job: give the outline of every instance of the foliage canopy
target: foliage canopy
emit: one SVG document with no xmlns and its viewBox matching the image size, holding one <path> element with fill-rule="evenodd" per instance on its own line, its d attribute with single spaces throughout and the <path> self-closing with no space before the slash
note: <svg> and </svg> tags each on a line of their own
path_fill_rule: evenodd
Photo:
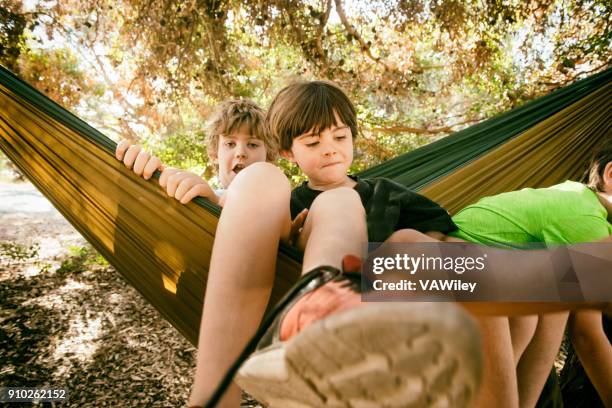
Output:
<svg viewBox="0 0 612 408">
<path fill-rule="evenodd" d="M 173 164 L 203 169 L 206 159 L 201 141 L 203 120 L 217 102 L 230 97 L 249 97 L 265 106 L 284 84 L 295 77 L 331 79 L 343 85 L 358 107 L 363 136 L 357 146 L 356 169 L 370 166 L 515 106 L 610 65 L 612 38 L 612 3 L 605 0 L 502 0 L 474 1 L 376 0 L 372 1 L 342 0 L 194 0 L 190 1 L 164 0 L 71 0 L 41 1 L 30 6 L 14 0 L 0 0 L 0 62 L 59 102 L 110 135 L 142 141 Z"/>
</svg>

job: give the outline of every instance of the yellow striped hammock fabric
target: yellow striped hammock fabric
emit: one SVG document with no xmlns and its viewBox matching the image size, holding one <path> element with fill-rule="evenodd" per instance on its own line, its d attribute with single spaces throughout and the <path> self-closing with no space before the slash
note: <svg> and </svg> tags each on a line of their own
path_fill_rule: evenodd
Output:
<svg viewBox="0 0 612 408">
<path fill-rule="evenodd" d="M 220 209 L 202 199 L 184 206 L 173 199 L 169 199 L 154 180 L 146 181 L 135 175 L 114 158 L 114 143 L 2 67 L 0 71 L 0 148 L 63 215 L 112 265 L 192 343 L 196 344 L 209 261 Z M 608 70 L 554 92 L 544 97 L 364 172 L 362 176 L 387 176 L 420 191 L 453 212 L 481 197 L 524 187 L 548 186 L 566 179 L 579 177 L 594 146 L 603 139 L 611 137 L 612 70 Z M 280 245 L 275 282 L 271 305 L 299 278 L 301 255 L 294 249 Z"/>
</svg>

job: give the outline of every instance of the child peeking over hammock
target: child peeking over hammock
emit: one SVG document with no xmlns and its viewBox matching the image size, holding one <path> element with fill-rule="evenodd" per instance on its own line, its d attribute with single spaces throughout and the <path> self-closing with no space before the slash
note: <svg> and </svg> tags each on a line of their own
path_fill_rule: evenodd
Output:
<svg viewBox="0 0 612 408">
<path fill-rule="evenodd" d="M 206 198 L 222 207 L 224 199 L 224 192 L 238 173 L 251 164 L 258 162 L 274 162 L 278 151 L 275 139 L 268 136 L 264 126 L 265 112 L 251 100 L 229 100 L 220 104 L 210 118 L 206 126 L 207 144 L 207 152 L 217 171 L 218 177 L 223 189 L 215 192 L 206 181 L 192 172 L 169 167 L 165 168 L 157 157 L 152 156 L 137 145 L 130 145 L 127 140 L 120 141 L 116 149 L 116 157 L 137 174 L 148 180 L 157 169 L 162 170 L 158 183 L 164 188 L 169 196 L 175 198 L 184 204 L 199 196 Z"/>
</svg>

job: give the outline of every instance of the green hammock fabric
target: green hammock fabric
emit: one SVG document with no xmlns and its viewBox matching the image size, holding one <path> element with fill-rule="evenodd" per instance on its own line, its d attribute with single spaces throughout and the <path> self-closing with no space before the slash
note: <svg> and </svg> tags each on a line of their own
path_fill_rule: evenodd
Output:
<svg viewBox="0 0 612 408">
<path fill-rule="evenodd" d="M 504 191 L 510 191 L 526 187 L 535 187 L 550 186 L 566 179 L 580 179 L 586 169 L 588 161 L 598 143 L 611 136 L 610 110 L 612 98 L 612 83 L 608 82 L 589 95 L 537 123 L 519 135 L 460 168 L 455 170 L 423 187 L 421 192 L 439 202 L 452 213 L 485 196 L 489 196 Z"/>
<path fill-rule="evenodd" d="M 156 183 L 138 178 L 114 158 L 115 143 L 2 67 L 0 71 L 0 148 L 75 227 L 112 265 L 192 343 L 196 344 L 208 264 L 220 209 L 201 198 L 185 206 L 166 196 Z M 364 172 L 362 176 L 389 176 L 413 188 L 422 188 L 426 194 L 453 209 L 474 201 L 480 196 L 523 187 L 550 184 L 578 174 L 593 144 L 610 135 L 610 105 L 612 86 L 612 69 L 550 94 L 545 97 Z M 276 280 L 271 303 L 276 301 L 299 276 L 301 255 L 294 249 L 281 245 L 277 262 Z"/>
<path fill-rule="evenodd" d="M 612 68 L 560 89 L 540 98 L 526 103 L 520 107 L 501 114 L 430 144 L 363 171 L 361 175 L 368 177 L 382 176 L 391 178 L 413 189 L 418 189 L 462 167 L 467 163 L 501 145 L 513 137 L 526 131 L 565 108 L 586 97 L 596 90 L 608 85 L 612 78 Z M 609 107 L 610 101 L 603 100 L 602 105 Z"/>
</svg>

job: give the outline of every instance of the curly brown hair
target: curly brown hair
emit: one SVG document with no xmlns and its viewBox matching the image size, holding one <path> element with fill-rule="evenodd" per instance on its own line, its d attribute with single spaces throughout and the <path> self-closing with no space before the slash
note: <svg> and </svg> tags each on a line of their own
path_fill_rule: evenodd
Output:
<svg viewBox="0 0 612 408">
<path fill-rule="evenodd" d="M 206 128 L 207 140 L 207 150 L 210 158 L 217 157 L 218 151 L 219 135 L 230 135 L 239 131 L 246 126 L 246 132 L 255 138 L 263 141 L 266 149 L 266 161 L 271 162 L 276 160 L 278 153 L 278 145 L 275 139 L 270 136 L 265 125 L 265 114 L 264 110 L 251 100 L 245 99 L 236 99 L 223 102 L 219 104 L 207 122 Z"/>
</svg>

